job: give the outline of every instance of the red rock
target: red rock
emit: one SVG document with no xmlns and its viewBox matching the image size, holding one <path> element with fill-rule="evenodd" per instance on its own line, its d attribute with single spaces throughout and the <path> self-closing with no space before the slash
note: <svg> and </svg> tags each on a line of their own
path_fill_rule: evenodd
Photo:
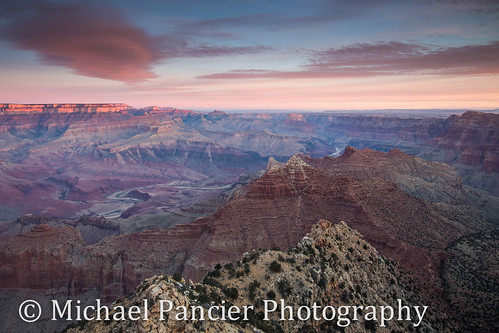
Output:
<svg viewBox="0 0 499 333">
<path fill-rule="evenodd" d="M 441 259 L 446 256 L 445 248 L 451 242 L 472 230 L 445 217 L 429 203 L 404 193 L 389 177 L 399 177 L 389 170 L 399 170 L 399 176 L 409 172 L 409 177 L 423 179 L 432 175 L 444 183 L 448 169 L 439 163 L 431 163 L 396 151 L 386 154 L 368 150 L 360 151 L 349 149 L 345 155 L 336 159 L 329 158 L 320 160 L 295 156 L 284 164 L 271 161 L 267 173 L 249 184 L 244 194 L 234 199 L 211 216 L 198 219 L 191 223 L 164 230 L 148 230 L 129 235 L 111 236 L 94 245 L 84 246 L 78 241 L 72 241 L 72 250 L 59 250 L 52 260 L 46 255 L 56 236 L 43 234 L 38 246 L 33 247 L 25 241 L 28 237 L 21 235 L 10 238 L 0 245 L 0 288 L 41 288 L 48 285 L 75 295 L 96 287 L 104 297 L 110 299 L 129 292 L 144 278 L 157 274 L 180 272 L 186 277 L 199 280 L 214 263 L 234 261 L 243 253 L 253 249 L 279 247 L 284 249 L 297 243 L 317 221 L 323 218 L 333 221 L 344 220 L 357 229 L 384 255 L 395 260 L 411 271 L 429 286 L 438 288 L 440 282 L 438 272 Z M 56 276 L 39 273 L 39 265 L 28 265 L 32 257 L 43 258 L 43 267 L 50 267 L 60 272 Z M 67 228 L 59 229 L 57 235 L 74 235 L 74 231 Z M 76 236 L 62 237 L 60 249 L 69 246 L 67 239 L 76 239 Z M 34 286 L 25 278 L 29 275 L 37 276 L 38 282 Z M 382 172 L 364 174 L 366 168 L 372 172 L 386 170 Z M 342 175 L 342 168 L 349 171 Z"/>
<path fill-rule="evenodd" d="M 73 113 L 84 112 L 82 113 L 91 112 L 102 113 L 126 111 L 132 108 L 126 104 L 118 103 L 109 103 L 107 104 L 0 104 L 0 115 L 5 114 L 17 114 L 40 113 Z"/>
<path fill-rule="evenodd" d="M 444 161 L 448 163 L 459 163 L 474 166 L 489 173 L 499 173 L 499 114 L 477 112 L 473 111 L 468 111 L 461 116 L 455 116 L 451 117 L 451 126 L 444 132 L 431 141 L 447 154 Z"/>
</svg>

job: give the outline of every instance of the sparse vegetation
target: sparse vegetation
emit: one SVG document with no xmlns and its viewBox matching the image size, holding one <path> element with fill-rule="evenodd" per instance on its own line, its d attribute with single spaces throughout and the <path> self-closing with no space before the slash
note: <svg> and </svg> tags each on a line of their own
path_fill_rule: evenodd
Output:
<svg viewBox="0 0 499 333">
<path fill-rule="evenodd" d="M 253 300 L 256 294 L 256 291 L 259 286 L 260 286 L 260 282 L 256 280 L 255 280 L 249 284 L 249 299 L 252 300 Z"/>
<path fill-rule="evenodd" d="M 289 296 L 292 292 L 292 289 L 288 281 L 284 279 L 278 282 L 278 289 L 281 295 L 285 298 Z"/>
<path fill-rule="evenodd" d="M 229 296 L 233 299 L 237 299 L 239 295 L 239 292 L 237 288 L 233 287 L 229 289 Z"/>
<path fill-rule="evenodd" d="M 224 302 L 226 306 L 237 305 L 253 305 L 255 309 L 248 312 L 248 321 L 236 320 L 228 321 L 223 324 L 235 325 L 240 331 L 257 328 L 266 332 L 317 332 L 317 330 L 328 332 L 344 332 L 345 328 L 339 326 L 337 321 L 310 322 L 295 320 L 291 329 L 286 322 L 278 319 L 279 307 L 267 322 L 263 320 L 262 299 L 274 300 L 279 303 L 281 298 L 286 300 L 286 304 L 297 306 L 309 305 L 314 302 L 321 306 L 328 304 L 342 305 L 378 303 L 395 304 L 402 284 L 414 285 L 409 278 L 401 278 L 402 274 L 392 262 L 380 256 L 376 262 L 382 261 L 382 265 L 371 263 L 367 260 L 358 261 L 358 257 L 367 258 L 372 255 L 371 251 L 366 253 L 362 248 L 363 242 L 357 243 L 358 238 L 345 232 L 342 236 L 343 253 L 334 242 L 334 234 L 327 235 L 315 242 L 307 241 L 285 252 L 265 251 L 254 251 L 244 256 L 240 266 L 228 263 L 222 267 L 217 265 L 205 277 L 202 284 L 191 284 L 182 280 L 180 275 L 173 278 L 160 277 L 155 280 L 142 283 L 137 289 L 147 293 L 151 284 L 160 283 L 170 284 L 182 297 L 186 297 L 191 305 L 200 305 L 206 307 Z M 376 322 L 369 322 L 362 319 L 355 328 L 361 331 L 376 332 Z M 393 320 L 386 330 L 397 332 L 406 331 L 413 328 Z M 435 330 L 444 326 L 444 321 L 428 315 L 425 319 Z M 208 331 L 211 323 L 194 321 L 187 323 L 197 330 Z M 411 300 L 412 304 L 426 304 L 412 297 L 419 292 L 411 292 L 408 288 L 403 290 L 404 297 Z M 157 306 L 159 296 L 149 297 L 149 307 Z M 359 274 L 360 270 L 365 270 L 369 268 L 369 275 Z M 357 309 L 357 315 L 362 318 L 362 310 Z M 295 250 L 301 248 L 307 255 Z M 109 329 L 114 325 L 107 323 Z"/>
<path fill-rule="evenodd" d="M 277 273 L 282 271 L 281 264 L 275 261 L 274 261 L 270 264 L 269 268 L 272 272 L 276 272 Z"/>
</svg>

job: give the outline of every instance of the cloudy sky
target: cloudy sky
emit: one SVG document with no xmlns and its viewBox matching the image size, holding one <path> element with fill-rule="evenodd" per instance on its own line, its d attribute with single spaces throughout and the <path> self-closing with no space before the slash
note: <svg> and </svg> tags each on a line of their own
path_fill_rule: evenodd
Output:
<svg viewBox="0 0 499 333">
<path fill-rule="evenodd" d="M 0 5 L 0 102 L 14 103 L 121 102 L 136 106 L 156 105 L 198 109 L 290 109 L 297 110 L 419 108 L 469 108 L 482 109 L 499 107 L 499 0 L 487 0 L 281 0 L 156 0 L 134 1 L 129 0 L 71 1 L 1 0 Z"/>
</svg>

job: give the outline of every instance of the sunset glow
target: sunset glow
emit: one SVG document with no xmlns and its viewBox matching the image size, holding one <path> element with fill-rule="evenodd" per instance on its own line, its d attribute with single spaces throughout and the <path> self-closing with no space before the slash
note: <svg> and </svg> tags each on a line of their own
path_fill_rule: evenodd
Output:
<svg viewBox="0 0 499 333">
<path fill-rule="evenodd" d="M 0 62 L 2 77 L 0 85 L 0 103 L 83 103 L 120 102 L 135 106 L 159 105 L 183 108 L 235 110 L 266 109 L 318 110 L 345 109 L 428 108 L 492 109 L 499 106 L 499 4 L 487 0 L 462 1 L 345 1 L 143 1 L 5 1 L 0 6 Z"/>
</svg>

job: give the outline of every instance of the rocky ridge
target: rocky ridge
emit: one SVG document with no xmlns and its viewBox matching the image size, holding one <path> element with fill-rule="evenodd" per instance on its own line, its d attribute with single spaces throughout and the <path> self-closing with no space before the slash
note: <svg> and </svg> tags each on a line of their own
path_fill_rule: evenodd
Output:
<svg viewBox="0 0 499 333">
<path fill-rule="evenodd" d="M 149 320 L 130 321 L 82 322 L 68 328 L 67 332 L 109 332 L 119 328 L 126 331 L 153 332 L 252 332 L 260 330 L 267 332 L 349 332 L 374 331 L 378 332 L 413 331 L 417 323 L 413 311 L 411 321 L 390 320 L 381 323 L 381 313 L 373 320 L 366 320 L 366 306 L 392 306 L 397 312 L 399 303 L 410 306 L 431 306 L 416 330 L 428 332 L 454 332 L 459 326 L 429 300 L 421 297 L 421 289 L 398 265 L 380 255 L 360 234 L 343 222 L 332 225 L 327 221 L 321 219 L 297 245 L 284 251 L 272 250 L 260 250 L 245 254 L 237 263 L 228 263 L 223 268 L 219 265 L 205 277 L 202 284 L 186 280 L 177 275 L 172 278 L 167 276 L 156 276 L 145 280 L 124 300 L 115 302 L 112 306 L 122 306 L 126 308 L 143 303 L 144 298 L 148 300 Z M 304 306 L 311 308 L 314 303 L 323 307 L 329 305 L 336 308 L 355 305 L 364 307 L 354 310 L 350 308 L 348 317 L 337 315 L 331 320 L 322 319 L 316 320 L 281 320 L 279 311 L 269 313 L 268 320 L 264 320 L 264 300 L 274 300 L 291 306 L 295 318 L 299 307 Z M 252 305 L 246 319 L 219 321 L 199 320 L 199 311 L 195 320 L 177 320 L 180 310 L 170 312 L 161 320 L 161 302 L 172 301 L 173 307 L 182 306 L 187 308 L 188 317 L 192 319 L 194 306 L 206 308 L 221 305 L 242 307 Z M 356 311 L 359 320 L 354 321 L 352 311 Z"/>
<path fill-rule="evenodd" d="M 0 115 L 5 114 L 20 114 L 43 113 L 66 113 L 93 112 L 97 113 L 118 112 L 129 111 L 132 107 L 122 103 L 105 103 L 103 104 L 0 104 Z"/>
</svg>

